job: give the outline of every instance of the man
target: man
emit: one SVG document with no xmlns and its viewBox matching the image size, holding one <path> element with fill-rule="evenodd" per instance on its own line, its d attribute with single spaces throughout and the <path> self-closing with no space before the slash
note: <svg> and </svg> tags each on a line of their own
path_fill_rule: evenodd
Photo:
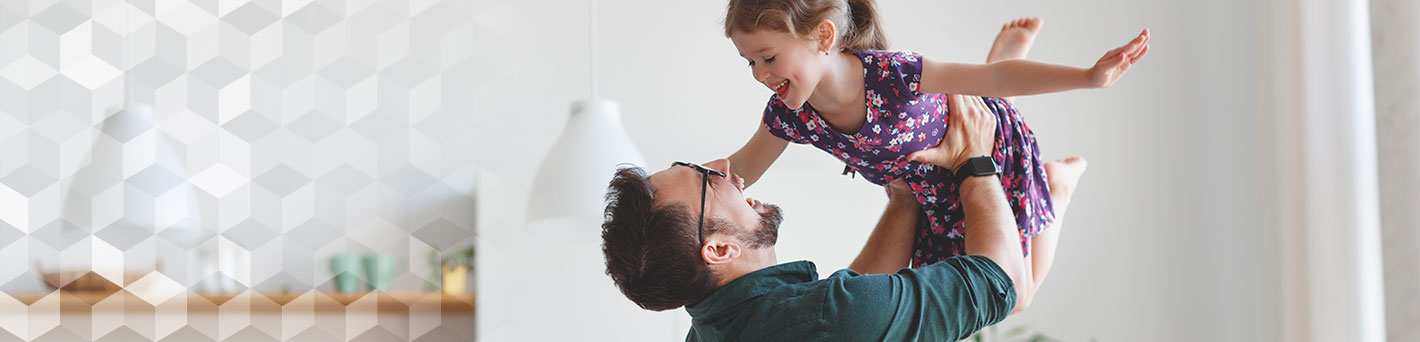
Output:
<svg viewBox="0 0 1420 342">
<path fill-rule="evenodd" d="M 949 101 L 953 121 L 942 144 L 924 154 L 927 161 L 969 174 L 960 187 L 966 222 L 966 247 L 968 255 L 891 274 L 865 274 L 843 269 L 820 281 L 812 261 L 778 264 L 774 251 L 781 214 L 777 206 L 742 197 L 742 182 L 723 159 L 700 165 L 680 163 L 648 177 L 638 168 L 619 169 L 608 191 L 607 221 L 602 225 L 607 272 L 626 297 L 645 309 L 659 311 L 685 306 L 694 320 L 687 341 L 820 340 L 958 340 L 1005 318 L 1020 303 L 1028 303 L 1034 286 L 1015 279 L 1027 279 L 1016 224 L 989 156 L 996 131 L 995 117 L 978 98 L 953 96 Z M 922 210 L 900 182 L 889 185 L 889 206 L 852 268 L 867 273 L 890 272 L 907 266 L 912 234 Z M 1050 183 L 1060 216 L 1085 162 L 1078 159 L 1053 165 Z"/>
</svg>

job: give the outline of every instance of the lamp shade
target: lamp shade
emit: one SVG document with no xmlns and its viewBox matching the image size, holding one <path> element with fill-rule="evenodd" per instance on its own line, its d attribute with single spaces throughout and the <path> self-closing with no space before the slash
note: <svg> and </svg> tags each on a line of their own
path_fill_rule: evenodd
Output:
<svg viewBox="0 0 1420 342">
<path fill-rule="evenodd" d="M 597 236 L 605 207 L 604 198 L 608 184 L 618 164 L 630 164 L 645 166 L 646 162 L 623 128 L 617 103 L 606 99 L 573 102 L 570 116 L 560 136 L 539 166 L 528 201 L 526 221 L 529 229 L 580 238 Z"/>
</svg>

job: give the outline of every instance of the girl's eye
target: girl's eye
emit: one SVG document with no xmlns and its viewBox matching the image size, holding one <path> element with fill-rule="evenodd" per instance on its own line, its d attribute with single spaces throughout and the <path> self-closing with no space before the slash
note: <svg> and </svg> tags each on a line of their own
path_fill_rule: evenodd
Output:
<svg viewBox="0 0 1420 342">
<path fill-rule="evenodd" d="M 776 56 L 772 56 L 764 59 L 765 63 L 772 63 L 775 59 Z M 755 64 L 753 60 L 750 60 L 748 63 L 749 66 L 754 66 Z"/>
</svg>

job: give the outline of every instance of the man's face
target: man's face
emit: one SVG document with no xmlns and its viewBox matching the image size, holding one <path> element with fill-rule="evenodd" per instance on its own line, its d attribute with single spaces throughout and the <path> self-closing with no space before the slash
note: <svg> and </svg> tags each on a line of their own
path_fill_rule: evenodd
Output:
<svg viewBox="0 0 1420 342">
<path fill-rule="evenodd" d="M 771 247 L 777 238 L 777 230 L 781 217 L 778 206 L 762 203 L 757 200 L 745 198 L 743 194 L 743 178 L 729 173 L 729 160 L 721 159 L 700 165 L 728 174 L 728 178 L 715 175 L 708 175 L 709 182 L 705 187 L 704 207 L 705 211 L 704 220 L 707 227 L 714 218 L 734 223 L 729 229 L 738 230 L 733 236 L 754 236 L 753 241 L 741 241 L 751 248 Z M 692 167 L 682 166 L 674 166 L 649 176 L 649 181 L 657 189 L 656 206 L 680 204 L 689 209 L 693 220 L 700 217 L 702 180 L 705 175 Z"/>
</svg>

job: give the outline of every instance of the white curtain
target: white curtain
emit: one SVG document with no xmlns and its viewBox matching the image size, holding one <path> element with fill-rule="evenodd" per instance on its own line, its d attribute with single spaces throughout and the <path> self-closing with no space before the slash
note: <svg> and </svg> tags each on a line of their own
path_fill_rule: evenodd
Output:
<svg viewBox="0 0 1420 342">
<path fill-rule="evenodd" d="M 1272 24 L 1275 64 L 1269 72 L 1275 87 L 1273 117 L 1276 151 L 1278 234 L 1282 248 L 1282 338 L 1287 341 L 1384 341 L 1385 326 L 1380 244 L 1380 212 L 1376 144 L 1376 115 L 1368 0 L 1274 0 Z"/>
<path fill-rule="evenodd" d="M 1415 213 L 1420 213 L 1420 168 L 1420 26 L 1415 20 L 1420 14 L 1420 3 L 1413 0 L 1372 0 L 1370 9 L 1375 71 L 1375 95 L 1377 111 L 1377 144 L 1380 186 L 1382 245 L 1384 264 L 1385 308 L 1387 336 L 1390 341 L 1420 341 L 1420 303 L 1420 228 L 1414 220 Z"/>
</svg>

